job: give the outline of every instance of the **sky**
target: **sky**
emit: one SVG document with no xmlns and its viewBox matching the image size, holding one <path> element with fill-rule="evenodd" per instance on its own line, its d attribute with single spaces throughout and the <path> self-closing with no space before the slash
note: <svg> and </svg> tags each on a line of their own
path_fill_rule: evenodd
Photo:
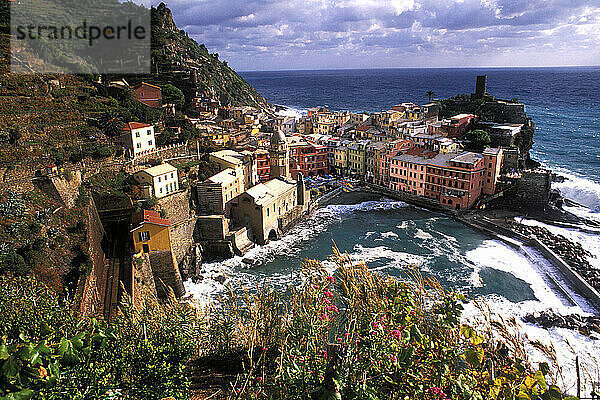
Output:
<svg viewBox="0 0 600 400">
<path fill-rule="evenodd" d="M 167 0 L 166 5 L 172 10 L 176 24 L 199 42 L 239 71 L 270 70 L 361 68 L 448 67 L 494 67 L 600 65 L 600 0 L 439 0 Z"/>
</svg>

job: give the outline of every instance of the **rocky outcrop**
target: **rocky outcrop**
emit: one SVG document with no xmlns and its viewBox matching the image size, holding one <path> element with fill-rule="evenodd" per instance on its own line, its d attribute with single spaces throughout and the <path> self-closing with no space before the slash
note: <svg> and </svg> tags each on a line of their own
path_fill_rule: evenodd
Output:
<svg viewBox="0 0 600 400">
<path fill-rule="evenodd" d="M 152 8 L 152 71 L 154 75 L 148 78 L 157 83 L 169 83 L 183 90 L 188 107 L 193 98 L 204 96 L 217 100 L 223 105 L 251 105 L 261 108 L 266 108 L 267 104 L 264 98 L 250 85 L 227 65 L 227 63 L 219 60 L 218 54 L 210 54 L 204 45 L 198 43 L 191 38 L 183 30 L 179 30 L 174 22 L 171 10 L 162 3 L 155 8 Z"/>
<path fill-rule="evenodd" d="M 575 330 L 584 335 L 589 336 L 595 333 L 595 335 L 591 337 L 595 339 L 600 338 L 600 318 L 588 316 L 587 317 L 574 314 L 565 316 L 559 315 L 550 310 L 546 310 L 546 311 L 531 313 L 524 316 L 523 320 L 528 323 L 536 324 L 545 329 L 552 328 L 563 328 Z"/>
<path fill-rule="evenodd" d="M 561 257 L 564 261 L 593 287 L 597 290 L 600 290 L 600 271 L 592 266 L 589 261 L 590 258 L 596 257 L 581 246 L 581 244 L 573 242 L 561 235 L 554 235 L 545 228 L 541 227 L 518 224 L 514 224 L 513 229 L 517 232 L 525 236 L 534 236 L 556 254 Z"/>
</svg>

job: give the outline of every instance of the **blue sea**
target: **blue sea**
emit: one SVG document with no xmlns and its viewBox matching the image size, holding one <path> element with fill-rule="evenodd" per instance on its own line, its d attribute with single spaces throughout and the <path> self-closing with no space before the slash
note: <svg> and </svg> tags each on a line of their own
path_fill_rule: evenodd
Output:
<svg viewBox="0 0 600 400">
<path fill-rule="evenodd" d="M 560 279 L 551 265 L 531 248 L 518 249 L 464 226 L 447 216 L 375 196 L 368 198 L 347 199 L 318 210 L 279 240 L 255 248 L 243 257 L 205 262 L 201 267 L 203 280 L 185 283 L 187 290 L 197 301 L 205 302 L 228 293 L 229 288 L 254 288 L 264 283 L 283 291 L 290 285 L 298 284 L 298 270 L 305 259 L 317 259 L 333 270 L 334 264 L 327 260 L 333 244 L 356 260 L 366 262 L 372 270 L 388 275 L 401 277 L 409 266 L 416 266 L 423 275 L 435 278 L 446 288 L 460 291 L 487 303 L 496 315 L 509 318 L 550 308 L 560 314 L 585 314 L 593 310 L 587 302 L 575 293 L 569 292 L 576 304 L 571 302 L 549 277 Z M 422 69 L 246 72 L 241 75 L 270 102 L 288 107 L 287 113 L 301 113 L 311 106 L 326 105 L 335 110 L 379 112 L 401 102 L 425 103 L 427 90 L 433 90 L 438 98 L 473 92 L 477 75 L 488 74 L 488 92 L 499 98 L 517 98 L 526 104 L 528 114 L 536 124 L 537 128 L 532 156 L 569 179 L 555 185 L 564 195 L 584 206 L 568 209 L 585 217 L 600 219 L 600 68 L 555 68 L 551 69 Z M 520 329 L 530 338 L 553 344 L 568 382 L 572 382 L 575 354 L 588 368 L 594 369 L 597 362 L 586 355 L 597 352 L 597 343 L 575 332 L 564 329 L 544 329 L 522 322 Z M 598 257 L 589 259 L 593 265 L 600 269 L 600 236 L 589 231 L 546 225 L 534 220 L 523 219 L 523 223 L 543 226 L 580 244 Z M 471 304 L 463 317 L 471 323 L 477 319 L 477 310 Z M 544 360 L 532 346 L 528 346 L 533 360 Z"/>
</svg>

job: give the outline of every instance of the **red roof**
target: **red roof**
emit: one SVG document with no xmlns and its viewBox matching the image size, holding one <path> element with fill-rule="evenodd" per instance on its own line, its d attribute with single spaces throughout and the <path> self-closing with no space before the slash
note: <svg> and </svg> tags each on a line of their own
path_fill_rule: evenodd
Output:
<svg viewBox="0 0 600 400">
<path fill-rule="evenodd" d="M 170 226 L 170 220 L 161 218 L 159 213 L 155 211 L 147 210 L 143 210 L 139 212 L 132 215 L 131 220 L 133 226 L 141 225 L 145 223 L 148 223 L 156 225 L 166 226 Z"/>
<path fill-rule="evenodd" d="M 129 132 L 135 129 L 138 129 L 151 127 L 152 126 L 144 123 L 134 122 L 128 122 L 123 126 L 122 130 L 125 131 Z"/>
<path fill-rule="evenodd" d="M 431 151 L 427 149 L 415 147 L 404 151 L 403 154 L 414 156 L 422 157 L 428 159 L 426 158 L 431 158 L 436 156 L 438 153 L 434 151 Z"/>
<path fill-rule="evenodd" d="M 142 86 L 147 86 L 161 90 L 162 89 L 158 86 L 144 82 L 141 83 L 135 86 L 135 88 L 138 88 Z"/>
<path fill-rule="evenodd" d="M 366 131 L 370 129 L 370 127 L 366 125 L 363 124 L 363 125 L 358 126 L 356 129 L 356 130 L 361 131 Z"/>
</svg>

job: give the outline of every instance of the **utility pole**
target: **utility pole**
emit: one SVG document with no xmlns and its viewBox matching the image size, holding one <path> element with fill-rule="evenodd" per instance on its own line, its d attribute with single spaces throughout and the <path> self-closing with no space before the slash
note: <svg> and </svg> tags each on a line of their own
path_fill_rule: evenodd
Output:
<svg viewBox="0 0 600 400">
<path fill-rule="evenodd" d="M 575 360 L 576 364 L 577 383 L 577 397 L 580 398 L 581 398 L 581 390 L 580 371 L 579 358 L 577 355 Z"/>
</svg>

